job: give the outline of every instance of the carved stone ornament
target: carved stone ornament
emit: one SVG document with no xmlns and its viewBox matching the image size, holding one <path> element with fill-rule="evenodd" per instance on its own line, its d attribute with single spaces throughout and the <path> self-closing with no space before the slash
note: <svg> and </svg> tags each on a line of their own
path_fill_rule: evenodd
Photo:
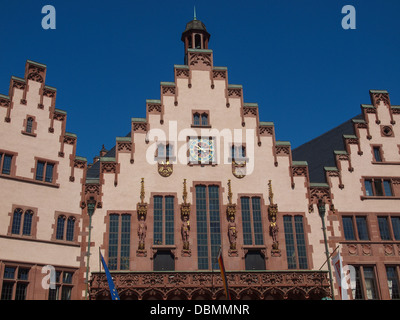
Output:
<svg viewBox="0 0 400 320">
<path fill-rule="evenodd" d="M 381 101 L 385 104 L 385 105 L 390 106 L 390 101 L 389 94 L 385 92 L 375 93 L 375 92 L 371 94 L 371 99 L 375 107 L 379 105 Z"/>
<path fill-rule="evenodd" d="M 173 164 L 168 162 L 166 163 L 158 163 L 158 173 L 163 177 L 169 177 L 173 172 Z"/>
<path fill-rule="evenodd" d="M 190 52 L 189 55 L 189 65 L 193 66 L 195 65 L 202 64 L 206 66 L 210 67 L 212 63 L 211 60 L 212 60 L 211 55 L 210 53 L 202 52 Z"/>
<path fill-rule="evenodd" d="M 381 125 L 381 130 L 382 136 L 391 137 L 393 136 L 393 131 L 392 126 L 386 125 L 382 126 Z"/>
<path fill-rule="evenodd" d="M 185 69 L 181 69 L 177 68 L 176 71 L 176 76 L 182 78 L 188 78 L 189 76 L 189 70 Z"/>
<path fill-rule="evenodd" d="M 225 79 L 226 77 L 226 71 L 224 70 L 213 70 L 213 79 Z"/>
<path fill-rule="evenodd" d="M 232 173 L 236 178 L 240 179 L 246 176 L 246 161 L 238 161 L 234 159 L 232 159 Z"/>
<path fill-rule="evenodd" d="M 393 244 L 384 244 L 383 247 L 384 245 L 384 250 L 385 256 L 390 256 L 394 255 L 394 250 L 395 252 Z"/>
<path fill-rule="evenodd" d="M 169 300 L 175 297 L 185 300 L 193 300 L 199 297 L 213 300 L 224 297 L 224 290 L 223 281 L 219 273 L 183 272 L 172 272 L 153 273 L 143 272 L 117 272 L 113 273 L 113 279 L 122 300 L 133 297 L 140 300 L 154 299 Z M 330 290 L 328 273 L 324 271 L 301 271 L 297 270 L 292 272 L 283 271 L 265 272 L 251 271 L 253 272 L 232 271 L 227 274 L 229 289 L 233 300 L 239 300 L 248 295 L 257 300 L 272 296 L 282 299 L 288 299 L 293 292 L 299 294 L 305 299 L 309 299 L 313 296 L 318 295 L 319 299 L 330 296 Z M 105 299 L 110 296 L 106 275 L 102 272 L 93 272 L 91 277 L 90 300 Z"/>
<path fill-rule="evenodd" d="M 29 68 L 27 79 L 31 80 L 41 83 L 45 82 L 44 81 L 43 76 L 45 71 L 44 68 L 43 68 L 36 66 L 30 65 Z"/>
<path fill-rule="evenodd" d="M 356 244 L 348 244 L 347 247 L 349 255 L 358 255 L 358 249 Z"/>
<path fill-rule="evenodd" d="M 10 100 L 8 99 L 0 98 L 0 106 L 2 107 L 6 107 L 6 108 L 10 106 Z"/>
</svg>

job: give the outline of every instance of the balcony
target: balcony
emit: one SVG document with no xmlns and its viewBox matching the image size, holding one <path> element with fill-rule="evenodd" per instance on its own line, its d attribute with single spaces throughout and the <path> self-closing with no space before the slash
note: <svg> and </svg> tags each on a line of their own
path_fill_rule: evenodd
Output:
<svg viewBox="0 0 400 320">
<path fill-rule="evenodd" d="M 120 271 L 111 273 L 121 300 L 225 300 L 224 288 L 219 270 L 213 272 L 209 271 L 190 272 L 174 271 L 144 272 L 130 272 Z M 329 280 L 327 271 L 301 270 L 291 270 L 287 271 L 243 271 L 227 272 L 227 279 L 230 293 L 232 300 L 280 300 L 284 299 L 293 300 L 319 300 L 330 295 Z M 109 289 L 105 272 L 95 272 L 91 274 L 90 287 L 90 299 L 99 300 L 110 299 Z"/>
</svg>

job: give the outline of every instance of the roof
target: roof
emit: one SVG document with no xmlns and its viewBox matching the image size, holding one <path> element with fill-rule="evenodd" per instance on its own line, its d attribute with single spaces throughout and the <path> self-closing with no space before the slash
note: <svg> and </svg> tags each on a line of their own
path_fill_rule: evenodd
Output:
<svg viewBox="0 0 400 320">
<path fill-rule="evenodd" d="M 200 31 L 204 33 L 209 37 L 210 37 L 210 34 L 208 33 L 206 28 L 204 24 L 199 20 L 194 19 L 186 24 L 186 27 L 183 33 L 182 34 L 181 40 L 184 41 L 184 35 L 188 32 L 192 31 L 193 30 Z"/>
<path fill-rule="evenodd" d="M 201 21 L 196 19 L 191 21 L 186 24 L 186 27 L 184 32 L 191 30 L 200 30 L 208 32 L 205 26 Z"/>
<path fill-rule="evenodd" d="M 353 119 L 363 119 L 362 113 L 347 121 L 314 139 L 292 150 L 292 159 L 299 161 L 307 161 L 308 165 L 310 182 L 317 183 L 327 183 L 324 167 L 336 167 L 335 155 L 335 151 L 346 150 L 343 138 L 344 135 L 355 135 Z"/>
<path fill-rule="evenodd" d="M 100 160 L 99 160 L 90 167 L 87 172 L 87 179 L 96 179 L 100 177 Z M 107 158 L 115 158 L 116 154 L 116 146 L 115 146 L 109 150 L 102 158 L 103 160 Z M 130 137 L 131 135 L 130 131 L 125 137 Z"/>
</svg>

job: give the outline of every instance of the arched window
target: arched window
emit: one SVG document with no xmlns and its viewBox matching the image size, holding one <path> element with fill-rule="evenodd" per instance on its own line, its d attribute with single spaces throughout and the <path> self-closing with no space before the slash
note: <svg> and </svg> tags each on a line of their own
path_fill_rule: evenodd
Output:
<svg viewBox="0 0 400 320">
<path fill-rule="evenodd" d="M 64 229 L 65 221 L 66 217 L 62 215 L 60 215 L 59 217 L 58 215 L 57 221 L 56 238 L 56 239 L 61 240 L 63 240 L 64 236 Z"/>
<path fill-rule="evenodd" d="M 34 120 L 32 117 L 28 117 L 27 119 L 26 126 L 26 132 L 28 133 L 32 133 L 33 128 L 33 124 Z"/>
<path fill-rule="evenodd" d="M 74 239 L 74 234 L 75 222 L 75 218 L 73 217 L 69 217 L 67 221 L 66 239 L 68 241 L 73 241 Z"/>
<path fill-rule="evenodd" d="M 201 115 L 201 125 L 203 126 L 207 126 L 208 124 L 208 114 L 204 113 Z"/>
<path fill-rule="evenodd" d="M 13 214 L 12 229 L 12 234 L 20 234 L 20 229 L 22 216 L 23 210 L 19 208 L 15 209 Z"/>
<path fill-rule="evenodd" d="M 193 118 L 193 124 L 198 126 L 199 124 L 200 126 L 200 114 L 198 113 L 194 113 Z"/>
<path fill-rule="evenodd" d="M 201 38 L 200 34 L 196 34 L 195 37 L 195 48 L 197 49 L 201 49 Z"/>
<path fill-rule="evenodd" d="M 13 213 L 11 228 L 11 234 L 16 235 L 32 236 L 32 233 L 33 218 L 34 212 L 30 209 L 24 210 L 20 208 L 16 208 Z M 21 227 L 22 224 L 22 229 Z"/>
<path fill-rule="evenodd" d="M 25 235 L 31 235 L 32 223 L 33 213 L 31 210 L 27 210 L 26 212 L 25 210 L 24 216 L 23 229 L 22 234 Z"/>
</svg>

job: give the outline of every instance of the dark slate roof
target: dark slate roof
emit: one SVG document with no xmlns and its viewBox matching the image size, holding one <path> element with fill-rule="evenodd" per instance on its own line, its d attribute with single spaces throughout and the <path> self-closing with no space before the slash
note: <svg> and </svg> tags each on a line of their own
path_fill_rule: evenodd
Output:
<svg viewBox="0 0 400 320">
<path fill-rule="evenodd" d="M 355 135 L 352 119 L 363 119 L 362 113 L 343 123 L 335 128 L 304 144 L 292 150 L 292 160 L 297 161 L 307 161 L 308 165 L 310 182 L 315 183 L 327 183 L 324 168 L 325 167 L 336 167 L 334 151 L 346 150 L 343 138 L 343 135 Z"/>
<path fill-rule="evenodd" d="M 184 32 L 191 30 L 202 30 L 207 32 L 205 25 L 199 20 L 192 20 L 186 24 L 186 27 Z"/>
<path fill-rule="evenodd" d="M 86 179 L 98 179 L 100 176 L 100 161 L 97 161 L 92 167 L 88 169 Z M 116 146 L 115 146 L 109 150 L 104 156 L 105 157 L 115 157 L 116 153 L 115 148 L 116 150 Z M 130 131 L 126 136 L 126 137 L 130 137 L 131 135 Z"/>
</svg>

